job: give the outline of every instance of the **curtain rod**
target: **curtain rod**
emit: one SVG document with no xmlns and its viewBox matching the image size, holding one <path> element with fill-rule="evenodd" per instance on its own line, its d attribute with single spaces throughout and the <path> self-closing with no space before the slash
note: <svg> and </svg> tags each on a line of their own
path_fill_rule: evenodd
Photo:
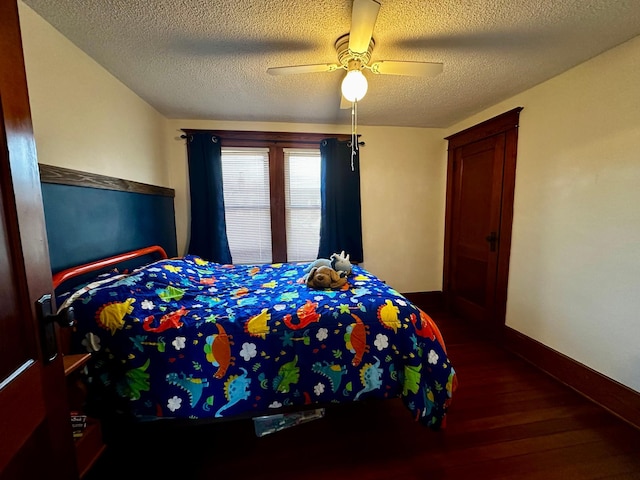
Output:
<svg viewBox="0 0 640 480">
<path fill-rule="evenodd" d="M 257 131 L 241 130 L 191 129 L 184 128 L 180 129 L 184 133 L 180 138 L 187 138 L 188 134 L 205 133 L 219 137 L 224 142 L 228 141 L 255 142 L 262 142 L 276 145 L 280 143 L 303 144 L 315 144 L 327 138 L 336 138 L 340 141 L 347 141 L 352 139 L 352 135 L 342 134 L 299 132 L 301 133 L 285 132 Z M 357 143 L 364 146 L 364 142 Z"/>
<path fill-rule="evenodd" d="M 250 142 L 265 142 L 274 144 L 283 143 L 297 143 L 306 144 L 315 143 L 319 143 L 319 142 L 308 140 L 271 140 L 260 138 L 244 138 L 240 139 L 234 137 L 233 140 L 240 140 Z M 182 139 L 187 139 L 189 134 L 183 134 L 179 136 Z M 365 141 L 359 141 L 358 144 L 360 146 L 366 146 Z M 343 139 L 338 138 L 339 141 L 351 141 L 347 138 Z M 219 136 L 218 134 L 214 136 Z M 329 136 L 328 138 L 333 138 Z"/>
</svg>

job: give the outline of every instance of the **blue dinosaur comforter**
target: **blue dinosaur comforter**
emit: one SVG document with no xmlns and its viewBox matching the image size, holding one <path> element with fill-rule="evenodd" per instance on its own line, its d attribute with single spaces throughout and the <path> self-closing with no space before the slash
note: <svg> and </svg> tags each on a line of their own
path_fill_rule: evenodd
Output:
<svg viewBox="0 0 640 480">
<path fill-rule="evenodd" d="M 127 274 L 110 274 L 59 300 L 61 307 L 73 305 L 78 322 L 72 342 L 74 352 L 92 352 L 88 398 L 98 416 L 107 408 L 125 412 L 141 420 L 162 417 L 195 419 L 269 413 L 285 407 L 357 401 L 370 397 L 385 398 L 402 397 L 413 418 L 434 429 L 441 427 L 456 384 L 455 374 L 436 325 L 425 313 L 365 269 L 355 265 L 343 290 L 311 290 L 303 281 L 307 264 L 219 265 L 194 256 L 157 261 Z"/>
</svg>

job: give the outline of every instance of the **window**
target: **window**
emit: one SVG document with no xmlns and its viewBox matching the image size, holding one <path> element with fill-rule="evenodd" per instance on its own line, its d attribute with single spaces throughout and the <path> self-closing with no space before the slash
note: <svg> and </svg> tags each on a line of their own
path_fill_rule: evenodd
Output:
<svg viewBox="0 0 640 480">
<path fill-rule="evenodd" d="M 269 148 L 222 148 L 222 160 L 223 188 L 225 207 L 225 217 L 229 246 L 234 263 L 242 264 L 253 263 L 270 263 L 272 259 L 271 232 L 271 207 L 269 187 Z"/>
<path fill-rule="evenodd" d="M 287 255 L 288 261 L 310 261 L 316 259 L 318 252 L 321 214 L 320 191 L 320 149 L 284 149 L 285 192 Z"/>
<path fill-rule="evenodd" d="M 282 202 L 272 201 L 270 190 L 271 179 L 269 173 L 270 161 L 268 148 L 223 148 L 222 156 L 223 186 L 227 235 L 233 262 L 238 264 L 259 263 L 269 263 L 273 261 L 271 218 L 272 208 L 276 209 Z M 284 213 L 286 229 L 286 249 L 287 261 L 311 261 L 317 257 L 319 242 L 320 218 L 320 149 L 283 148 L 284 184 Z"/>
<path fill-rule="evenodd" d="M 242 131 L 206 131 L 220 140 L 226 229 L 233 263 L 240 264 L 313 261 L 317 258 L 320 238 L 321 198 L 320 194 L 321 178 L 320 142 L 330 136 L 346 142 L 350 137 L 342 135 L 276 132 Z"/>
</svg>

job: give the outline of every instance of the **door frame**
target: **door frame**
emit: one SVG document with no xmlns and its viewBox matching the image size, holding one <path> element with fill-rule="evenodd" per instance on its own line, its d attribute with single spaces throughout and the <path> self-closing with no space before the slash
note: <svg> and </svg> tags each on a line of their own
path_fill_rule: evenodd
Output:
<svg viewBox="0 0 640 480">
<path fill-rule="evenodd" d="M 3 272 L 11 272 L 2 281 L 15 283 L 16 293 L 0 299 L 3 308 L 16 306 L 17 314 L 9 309 L 3 327 L 19 326 L 10 342 L 5 342 L 1 353 L 3 368 L 0 377 L 0 399 L 5 411 L 2 416 L 3 451 L 0 455 L 0 478 L 36 478 L 77 478 L 74 443 L 70 421 L 63 361 L 58 342 L 57 357 L 44 356 L 42 346 L 45 342 L 36 302 L 41 296 L 53 291 L 36 149 L 33 133 L 22 46 L 17 0 L 0 0 L 0 46 L 3 52 L 0 58 L 0 146 L 0 190 L 3 220 L 0 226 L 6 235 L 7 252 L 0 261 Z"/>
<path fill-rule="evenodd" d="M 443 292 L 447 307 L 451 309 L 452 300 L 451 281 L 451 251 L 453 215 L 454 187 L 454 165 L 456 148 L 496 135 L 504 133 L 506 137 L 504 156 L 505 160 L 503 173 L 500 224 L 500 235 L 496 277 L 494 310 L 491 316 L 491 324 L 501 327 L 505 324 L 509 263 L 511 245 L 517 150 L 517 144 L 519 121 L 519 114 L 523 107 L 517 107 L 511 110 L 444 138 L 448 141 L 448 154 L 446 196 L 444 253 L 443 276 Z"/>
</svg>

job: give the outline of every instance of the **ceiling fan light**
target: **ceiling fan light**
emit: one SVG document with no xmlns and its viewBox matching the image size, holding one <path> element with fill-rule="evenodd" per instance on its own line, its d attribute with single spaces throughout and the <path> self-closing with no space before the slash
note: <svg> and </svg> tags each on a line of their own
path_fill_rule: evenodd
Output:
<svg viewBox="0 0 640 480">
<path fill-rule="evenodd" d="M 341 87 L 342 94 L 348 101 L 353 102 L 360 101 L 366 94 L 368 87 L 368 83 L 366 78 L 360 70 L 349 70 L 342 82 Z"/>
</svg>

